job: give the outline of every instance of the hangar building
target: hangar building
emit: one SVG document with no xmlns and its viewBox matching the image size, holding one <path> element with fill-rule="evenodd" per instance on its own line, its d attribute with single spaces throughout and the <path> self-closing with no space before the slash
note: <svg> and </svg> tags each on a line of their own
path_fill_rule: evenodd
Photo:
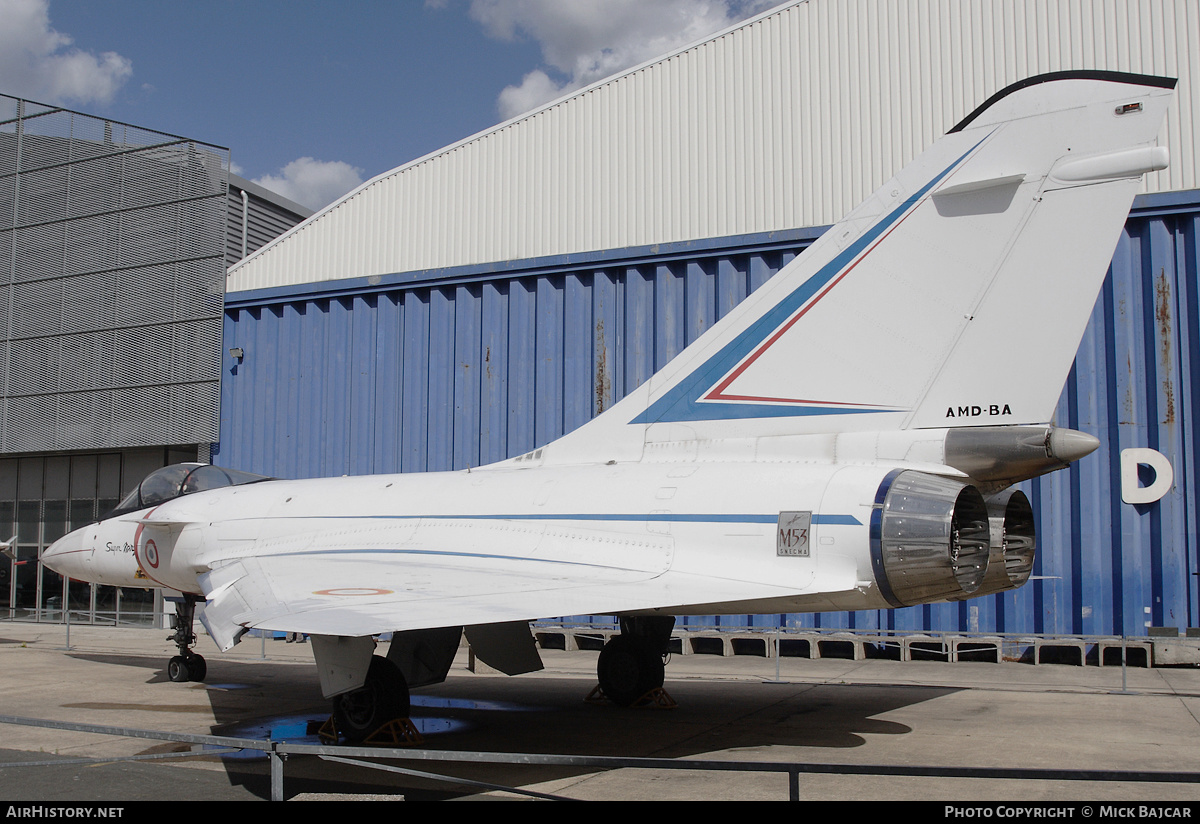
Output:
<svg viewBox="0 0 1200 824">
<path fill-rule="evenodd" d="M 925 2 L 793 1 L 672 54 L 624 72 L 378 176 L 231 268 L 226 295 L 220 437 L 213 460 L 239 469 L 282 477 L 462 469 L 525 453 L 579 426 L 636 387 L 936 138 L 999 90 L 1030 75 L 1072 69 L 1115 70 L 1180 78 L 1161 139 L 1172 151 L 1170 169 L 1149 175 L 1137 199 L 1055 417 L 1057 424 L 1096 434 L 1105 446 L 1074 468 L 1025 483 L 1042 539 L 1035 579 L 1019 590 L 965 602 L 870 613 L 734 617 L 722 623 L 796 627 L 1146 635 L 1147 628 L 1200 625 L 1195 486 L 1200 307 L 1196 292 L 1200 203 L 1200 10 L 1188 0 L 1079 0 L 1032 4 L 932 0 Z M 1169 491 L 1153 503 L 1132 505 L 1122 501 L 1121 456 L 1132 447 L 1164 455 L 1175 475 Z"/>
</svg>

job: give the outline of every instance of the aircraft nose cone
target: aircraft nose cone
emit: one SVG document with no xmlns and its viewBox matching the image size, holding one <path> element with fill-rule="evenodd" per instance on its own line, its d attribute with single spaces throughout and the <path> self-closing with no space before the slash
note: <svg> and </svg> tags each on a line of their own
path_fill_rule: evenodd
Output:
<svg viewBox="0 0 1200 824">
<path fill-rule="evenodd" d="M 44 564 L 60 574 L 70 577 L 72 571 L 81 566 L 86 557 L 90 556 L 91 548 L 84 548 L 84 528 L 72 532 L 61 538 L 42 551 L 41 559 Z"/>
</svg>

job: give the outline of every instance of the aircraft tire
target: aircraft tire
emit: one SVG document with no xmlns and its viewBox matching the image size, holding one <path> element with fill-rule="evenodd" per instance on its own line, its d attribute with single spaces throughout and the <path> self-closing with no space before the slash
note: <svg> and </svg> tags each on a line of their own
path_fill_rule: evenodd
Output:
<svg viewBox="0 0 1200 824">
<path fill-rule="evenodd" d="M 167 671 L 169 680 L 176 683 L 182 683 L 191 680 L 191 674 L 187 660 L 182 656 L 174 656 L 169 660 Z"/>
<path fill-rule="evenodd" d="M 207 667 L 205 659 L 196 653 L 187 658 L 187 667 L 189 674 L 189 680 L 196 682 L 203 682 L 207 673 Z"/>
<path fill-rule="evenodd" d="M 380 656 L 373 655 L 364 687 L 333 697 L 333 713 L 337 729 L 350 742 L 360 742 L 391 720 L 409 717 L 410 702 L 407 684 L 400 670 L 391 662 Z"/>
<path fill-rule="evenodd" d="M 629 706 L 648 692 L 663 685 L 665 676 L 665 668 L 662 656 L 649 648 L 644 641 L 629 635 L 616 635 L 601 649 L 597 670 L 599 684 L 606 697 L 620 706 Z"/>
</svg>

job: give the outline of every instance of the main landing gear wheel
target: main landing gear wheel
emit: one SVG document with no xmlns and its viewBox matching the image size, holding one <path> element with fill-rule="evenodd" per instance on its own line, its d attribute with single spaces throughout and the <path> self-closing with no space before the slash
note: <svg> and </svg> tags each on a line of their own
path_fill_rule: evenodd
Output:
<svg viewBox="0 0 1200 824">
<path fill-rule="evenodd" d="M 662 687 L 665 679 L 665 667 L 662 655 L 654 651 L 653 647 L 643 639 L 622 634 L 612 637 L 600 652 L 597 669 L 599 685 L 605 696 L 620 706 L 630 706 L 650 692 Z"/>
<path fill-rule="evenodd" d="M 200 682 L 204 680 L 207 671 L 205 659 L 201 656 L 196 654 L 190 654 L 186 656 L 178 655 L 171 658 L 167 668 L 169 680 L 178 683 L 193 681 Z"/>
<path fill-rule="evenodd" d="M 333 700 L 333 716 L 337 731 L 353 743 L 361 742 L 393 720 L 408 718 L 410 710 L 410 701 L 408 687 L 403 675 L 393 663 L 380 656 L 372 656 L 365 683 L 361 688 L 335 696 Z"/>
<path fill-rule="evenodd" d="M 183 601 L 177 604 L 173 624 L 175 632 L 167 640 L 174 642 L 180 653 L 169 660 L 167 670 L 169 679 L 173 682 L 179 683 L 191 681 L 202 682 L 207 675 L 207 666 L 203 657 L 191 651 L 191 647 L 196 643 L 196 637 L 193 630 L 195 606 L 198 600 L 197 596 L 185 594 Z"/>
</svg>

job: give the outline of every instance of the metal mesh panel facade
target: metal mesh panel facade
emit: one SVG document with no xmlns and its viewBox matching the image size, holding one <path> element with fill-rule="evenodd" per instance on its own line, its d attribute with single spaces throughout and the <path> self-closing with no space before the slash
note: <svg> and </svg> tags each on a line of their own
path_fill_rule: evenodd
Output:
<svg viewBox="0 0 1200 824">
<path fill-rule="evenodd" d="M 0 95 L 0 386 L 0 453 L 119 448 L 146 445 L 196 444 L 216 440 L 217 428 L 229 154 L 226 149 L 58 108 Z"/>
</svg>

